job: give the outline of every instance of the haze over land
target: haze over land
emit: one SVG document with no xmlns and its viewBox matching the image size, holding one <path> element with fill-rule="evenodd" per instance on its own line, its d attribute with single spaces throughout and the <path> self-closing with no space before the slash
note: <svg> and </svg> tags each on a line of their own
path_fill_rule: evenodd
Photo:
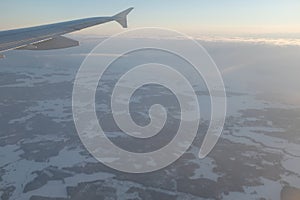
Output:
<svg viewBox="0 0 300 200">
<path fill-rule="evenodd" d="M 121 197 L 127 199 L 137 198 L 190 199 L 285 199 L 286 195 L 299 191 L 300 185 L 299 177 L 300 151 L 299 131 L 300 105 L 298 100 L 299 82 L 299 45 L 284 45 L 255 42 L 208 40 L 199 41 L 207 50 L 215 61 L 223 75 L 228 97 L 228 112 L 224 131 L 221 139 L 210 155 L 205 160 L 198 160 L 197 155 L 209 116 L 209 96 L 204 85 L 199 85 L 198 91 L 202 112 L 202 121 L 199 134 L 192 147 L 183 157 L 170 166 L 159 171 L 142 175 L 123 174 L 105 167 L 90 156 L 80 142 L 73 123 L 71 104 L 72 85 L 77 71 L 86 54 L 104 38 L 92 38 L 86 39 L 76 36 L 72 36 L 82 41 L 82 47 L 64 50 L 41 52 L 18 51 L 8 52 L 5 60 L 1 61 L 1 136 L 0 140 L 1 150 L 1 194 L 3 199 L 47 199 L 44 197 L 55 197 L 76 199 L 110 197 L 114 199 Z M 106 124 L 108 136 L 115 142 L 125 148 L 138 151 L 148 145 L 134 146 L 125 144 L 138 144 L 125 136 L 114 124 L 109 115 L 107 104 L 110 85 L 121 71 L 135 63 L 154 59 L 159 60 L 169 58 L 170 65 L 178 63 L 174 58 L 154 52 L 142 52 L 125 57 L 134 62 L 116 63 L 107 75 L 105 83 L 108 87 L 98 89 L 97 99 L 98 117 Z M 133 118 L 143 125 L 147 120 L 145 101 L 154 102 L 159 101 L 167 107 L 176 108 L 172 94 L 161 88 L 142 88 L 133 99 Z M 160 133 L 160 139 L 156 141 L 158 146 L 163 145 L 174 132 L 176 119 L 171 116 L 170 121 L 171 126 Z M 181 65 L 184 70 L 190 66 Z M 117 56 L 115 55 L 94 55 L 98 56 Z M 16 56 L 19 59 L 9 59 Z M 169 39 L 171 46 L 173 39 Z"/>
</svg>

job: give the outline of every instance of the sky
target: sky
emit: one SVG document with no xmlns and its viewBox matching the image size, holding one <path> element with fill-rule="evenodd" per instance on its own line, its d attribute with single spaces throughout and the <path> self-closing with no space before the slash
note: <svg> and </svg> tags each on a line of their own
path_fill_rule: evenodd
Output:
<svg viewBox="0 0 300 200">
<path fill-rule="evenodd" d="M 51 0 L 46 1 L 30 0 L 23 1 L 17 0 L 1 0 L 0 15 L 0 30 L 12 29 L 21 27 L 25 27 L 51 23 L 95 16 L 109 16 L 114 14 L 129 7 L 136 7 L 129 17 L 129 22 L 130 28 L 143 27 L 162 27 L 169 28 L 184 32 L 188 34 L 214 33 L 227 34 L 296 34 L 300 33 L 300 0 L 184 0 L 153 0 L 149 1 L 135 0 L 76 0 Z M 111 23 L 83 31 L 82 33 L 101 34 L 105 34 L 119 31 L 120 27 L 116 24 Z"/>
</svg>

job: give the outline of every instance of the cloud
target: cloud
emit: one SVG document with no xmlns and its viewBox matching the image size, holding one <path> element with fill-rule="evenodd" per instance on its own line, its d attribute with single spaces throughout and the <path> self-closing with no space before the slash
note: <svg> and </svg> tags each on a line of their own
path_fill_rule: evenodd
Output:
<svg viewBox="0 0 300 200">
<path fill-rule="evenodd" d="M 83 57 L 89 56 L 104 57 L 127 57 L 128 55 L 117 54 L 101 53 L 87 53 L 89 54 L 83 53 L 80 53 L 76 54 L 68 54 L 68 56 L 85 56 Z"/>
<path fill-rule="evenodd" d="M 196 38 L 197 40 L 209 42 L 216 42 L 233 43 L 237 43 L 256 44 L 263 44 L 279 46 L 300 46 L 300 39 L 288 38 L 254 38 L 244 37 L 215 37 L 203 36 L 205 37 L 200 37 Z"/>
<path fill-rule="evenodd" d="M 194 36 L 190 35 L 180 36 L 177 35 L 171 36 L 163 32 L 159 35 L 158 36 L 156 32 L 151 36 L 144 36 L 142 33 L 138 34 L 127 35 L 123 37 L 124 39 L 141 39 L 162 40 L 181 40 L 192 39 L 207 42 L 231 43 L 235 43 L 256 44 L 262 44 L 280 46 L 300 46 L 300 39 L 298 38 L 287 37 L 283 38 L 275 38 L 277 37 L 272 38 L 260 37 L 261 36 L 246 37 L 240 36 L 242 37 L 235 36 L 237 37 L 225 36 L 204 35 L 202 36 Z M 109 35 L 101 36 L 91 35 L 87 35 L 83 37 L 80 37 L 85 39 L 85 40 L 93 38 L 95 40 L 97 40 L 102 39 L 100 40 L 106 39 L 110 37 Z M 121 39 L 122 37 L 123 36 L 119 36 Z"/>
</svg>

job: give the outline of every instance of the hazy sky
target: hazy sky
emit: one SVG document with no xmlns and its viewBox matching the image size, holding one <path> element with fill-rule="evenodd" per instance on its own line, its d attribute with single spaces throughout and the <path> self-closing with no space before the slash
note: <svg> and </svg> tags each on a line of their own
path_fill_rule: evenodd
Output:
<svg viewBox="0 0 300 200">
<path fill-rule="evenodd" d="M 74 0 L 51 0 L 46 1 L 34 0 L 1 0 L 0 15 L 1 22 L 0 27 L 1 30 L 49 23 L 93 16 L 112 15 L 131 6 L 135 7 L 134 11 L 130 16 L 129 23 L 131 28 L 149 26 L 172 28 L 189 33 L 213 32 L 226 33 L 291 33 L 300 32 L 300 0 L 184 0 L 153 0 L 149 1 L 143 0 Z M 115 24 L 108 24 L 106 25 L 86 30 L 84 33 L 105 33 L 120 30 L 119 26 Z"/>
</svg>

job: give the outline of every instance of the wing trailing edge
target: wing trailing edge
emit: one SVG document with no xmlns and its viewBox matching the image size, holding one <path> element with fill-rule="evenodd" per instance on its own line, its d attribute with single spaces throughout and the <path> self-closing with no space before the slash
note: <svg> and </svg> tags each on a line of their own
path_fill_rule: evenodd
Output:
<svg viewBox="0 0 300 200">
<path fill-rule="evenodd" d="M 51 39 L 36 43 L 27 45 L 28 46 L 21 47 L 16 49 L 19 50 L 48 50 L 61 49 L 68 48 L 72 47 L 79 46 L 79 42 L 75 40 L 62 36 L 58 36 L 56 37 Z"/>
</svg>

